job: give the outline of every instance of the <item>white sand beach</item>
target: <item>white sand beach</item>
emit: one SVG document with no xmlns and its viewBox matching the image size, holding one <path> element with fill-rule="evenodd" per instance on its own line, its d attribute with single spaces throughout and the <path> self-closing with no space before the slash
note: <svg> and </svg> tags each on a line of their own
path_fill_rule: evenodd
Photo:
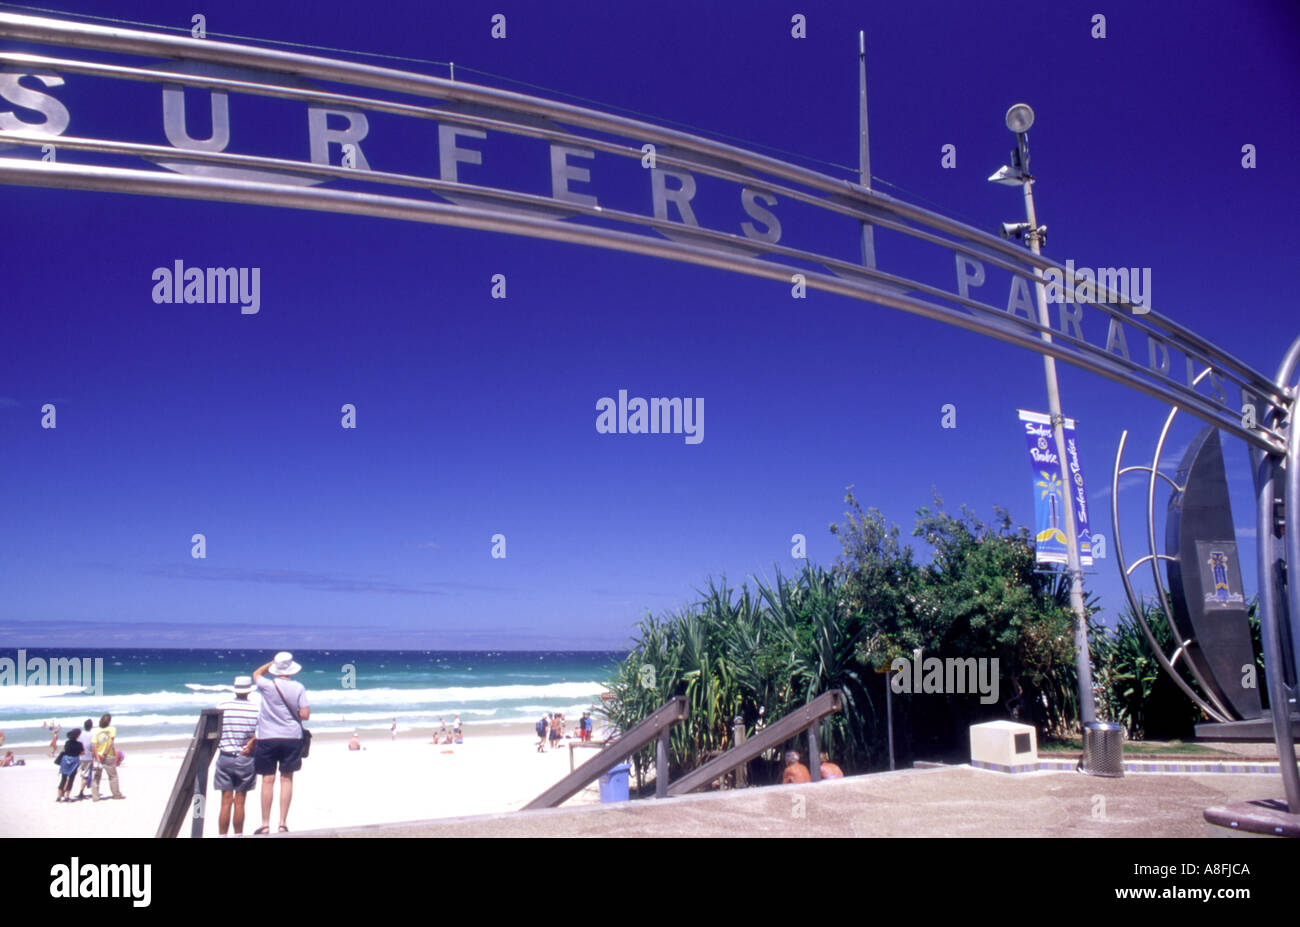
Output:
<svg viewBox="0 0 1300 927">
<path fill-rule="evenodd" d="M 427 733 L 390 738 L 386 733 L 362 737 L 363 751 L 348 751 L 345 739 L 317 737 L 295 781 L 288 825 L 292 831 L 511 811 L 519 809 L 569 772 L 568 746 L 538 754 L 532 733 L 476 734 L 467 726 L 464 744 L 430 745 Z M 134 748 L 125 740 L 121 745 L 128 758 L 119 772 L 123 801 L 55 803 L 58 769 L 46 754 L 26 753 L 27 766 L 0 769 L 0 837 L 94 836 L 154 836 L 184 754 L 184 746 Z M 246 835 L 261 825 L 258 785 L 247 799 Z M 217 837 L 218 794 L 210 793 L 211 806 L 203 835 Z M 598 802 L 598 786 L 594 783 L 566 803 L 570 805 Z M 581 764 L 595 753 L 589 749 L 575 750 L 575 762 Z M 277 808 L 273 810 L 272 831 L 278 821 L 278 784 Z M 106 780 L 101 785 L 101 796 L 108 795 Z"/>
</svg>

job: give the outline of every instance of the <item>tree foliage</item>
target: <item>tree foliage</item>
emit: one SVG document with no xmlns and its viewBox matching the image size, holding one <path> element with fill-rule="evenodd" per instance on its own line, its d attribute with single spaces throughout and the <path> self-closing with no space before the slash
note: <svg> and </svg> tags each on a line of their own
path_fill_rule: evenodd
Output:
<svg viewBox="0 0 1300 927">
<path fill-rule="evenodd" d="M 611 678 L 605 713 L 617 728 L 627 730 L 676 695 L 686 696 L 690 716 L 671 733 L 670 776 L 694 768 L 733 745 L 736 722 L 749 734 L 833 688 L 843 692 L 844 710 L 820 724 L 820 741 L 838 763 L 857 772 L 887 766 L 885 692 L 890 666 L 921 651 L 925 657 L 997 660 L 998 700 L 989 705 L 975 693 L 893 695 L 894 727 L 900 760 L 965 756 L 969 724 L 1006 716 L 1033 724 L 1046 736 L 1075 733 L 1079 722 L 1073 619 L 1065 574 L 1038 570 L 1030 534 L 999 507 L 988 524 L 966 508 L 949 513 L 940 497 L 917 511 L 914 533 L 932 552 L 927 562 L 920 564 L 899 530 L 873 508 L 863 510 L 850 486 L 844 522 L 829 527 L 841 544 L 840 556 L 831 568 L 804 562 L 796 574 L 734 587 L 710 580 L 695 602 L 679 610 L 647 616 L 638 624 L 629 654 Z M 1101 713 L 1125 724 L 1131 735 L 1184 731 L 1198 714 L 1160 670 L 1130 615 L 1112 631 L 1099 623 L 1093 601 L 1086 601 L 1094 679 Z M 654 757 L 649 748 L 636 758 L 638 777 Z"/>
</svg>

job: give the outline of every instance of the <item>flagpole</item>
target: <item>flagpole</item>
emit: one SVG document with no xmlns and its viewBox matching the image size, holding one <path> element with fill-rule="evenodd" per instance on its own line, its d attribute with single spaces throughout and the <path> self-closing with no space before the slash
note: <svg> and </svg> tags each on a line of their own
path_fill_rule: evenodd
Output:
<svg viewBox="0 0 1300 927">
<path fill-rule="evenodd" d="M 859 176 L 861 185 L 870 190 L 871 184 L 865 56 L 865 31 L 860 29 L 859 36 Z M 877 268 L 874 244 L 874 228 L 864 220 L 861 224 L 861 253 L 863 266 L 873 269 Z"/>
</svg>

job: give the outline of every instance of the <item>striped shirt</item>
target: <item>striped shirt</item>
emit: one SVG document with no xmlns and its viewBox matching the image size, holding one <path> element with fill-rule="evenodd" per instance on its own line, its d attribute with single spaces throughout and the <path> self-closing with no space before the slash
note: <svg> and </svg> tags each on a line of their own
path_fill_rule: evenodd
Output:
<svg viewBox="0 0 1300 927">
<path fill-rule="evenodd" d="M 237 754 L 242 752 L 249 739 L 255 736 L 259 712 L 258 704 L 248 699 L 233 698 L 223 702 L 217 707 L 223 711 L 222 726 L 219 747 L 220 752 Z"/>
</svg>

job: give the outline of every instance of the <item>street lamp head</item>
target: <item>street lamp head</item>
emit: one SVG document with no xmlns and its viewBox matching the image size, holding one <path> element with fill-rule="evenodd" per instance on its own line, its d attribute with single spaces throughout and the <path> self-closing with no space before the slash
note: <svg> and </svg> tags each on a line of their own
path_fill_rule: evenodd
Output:
<svg viewBox="0 0 1300 927">
<path fill-rule="evenodd" d="M 1018 134 L 1027 132 L 1034 122 L 1034 112 L 1028 104 L 1018 103 L 1011 107 L 1006 114 L 1005 121 L 1009 130 Z"/>
</svg>

